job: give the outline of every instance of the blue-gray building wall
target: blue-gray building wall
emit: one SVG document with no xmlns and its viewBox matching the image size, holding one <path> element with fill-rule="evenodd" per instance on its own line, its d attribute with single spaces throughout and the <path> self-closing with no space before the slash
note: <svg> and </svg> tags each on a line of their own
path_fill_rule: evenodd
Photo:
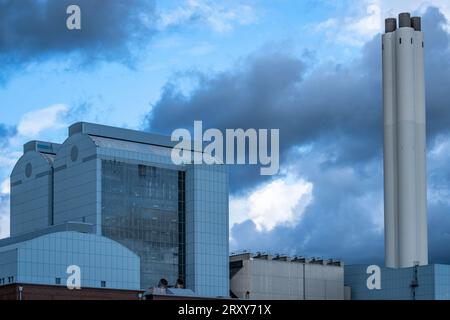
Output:
<svg viewBox="0 0 450 320">
<path fill-rule="evenodd" d="M 190 165 L 186 173 L 186 262 L 187 284 L 188 288 L 195 288 L 195 293 L 206 296 L 229 296 L 229 267 L 228 204 L 228 191 L 229 181 L 227 167 L 223 165 L 219 166 L 199 165 Z"/>
<path fill-rule="evenodd" d="M 52 172 L 52 164 L 53 155 L 48 155 L 33 151 L 28 151 L 17 162 L 10 176 L 11 186 L 11 199 L 10 203 L 11 207 L 10 232 L 11 236 L 14 236 L 30 232 L 47 227 L 51 223 L 52 207 L 52 183 L 53 179 Z"/>
<path fill-rule="evenodd" d="M 444 300 L 450 298 L 450 265 L 433 264 L 431 265 L 396 269 L 392 268 L 380 267 L 381 273 L 381 289 L 368 290 L 367 281 L 370 275 L 366 273 L 368 265 L 349 265 L 345 267 L 344 275 L 345 279 L 344 284 L 351 287 L 351 300 Z M 417 286 L 412 286 L 413 283 L 417 283 Z"/>
<path fill-rule="evenodd" d="M 54 223 L 56 225 L 68 222 L 81 222 L 93 224 L 97 231 L 97 234 L 101 234 L 100 230 L 98 206 L 99 192 L 97 184 L 98 178 L 99 167 L 95 157 L 96 153 L 96 147 L 94 143 L 88 136 L 82 134 L 78 134 L 68 138 L 58 151 L 54 161 Z"/>
<path fill-rule="evenodd" d="M 93 234 L 70 231 L 63 231 L 46 234 L 27 240 L 8 244 L 0 247 L 0 285 L 7 285 L 13 276 L 13 283 L 52 285 L 59 285 L 66 286 L 68 277 L 67 268 L 74 265 L 80 267 L 80 287 L 101 288 L 101 287 L 128 290 L 140 290 L 140 261 L 138 256 L 120 244 L 110 239 Z"/>
<path fill-rule="evenodd" d="M 437 300 L 450 300 L 450 266 L 441 264 L 434 264 L 434 298 Z"/>
<path fill-rule="evenodd" d="M 18 250 L 14 248 L 7 251 L 0 251 L 0 286 L 9 284 L 10 283 L 14 283 L 17 278 L 18 274 Z"/>
</svg>

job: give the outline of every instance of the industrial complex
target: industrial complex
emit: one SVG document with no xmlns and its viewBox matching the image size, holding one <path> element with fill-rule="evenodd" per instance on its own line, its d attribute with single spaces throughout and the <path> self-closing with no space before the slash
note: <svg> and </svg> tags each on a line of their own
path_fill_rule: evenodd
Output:
<svg viewBox="0 0 450 320">
<path fill-rule="evenodd" d="M 18 160 L 11 174 L 11 236 L 0 241 L 0 299 L 142 299 L 147 295 L 154 298 L 190 298 L 315 300 L 420 299 L 450 299 L 450 265 L 428 264 L 425 90 L 424 67 L 424 40 L 420 17 L 411 17 L 409 13 L 401 13 L 398 19 L 386 19 L 385 32 L 382 36 L 384 125 L 384 184 L 385 266 L 347 265 L 338 260 L 243 252 L 229 255 L 229 179 L 227 166 L 186 163 L 175 165 L 171 159 L 171 153 L 176 144 L 168 137 L 137 131 L 81 122 L 69 126 L 68 137 L 63 144 L 41 141 L 32 141 L 25 144 L 22 157 Z M 368 270 L 379 270 L 378 286 L 368 286 L 369 279 L 374 273 Z"/>
</svg>

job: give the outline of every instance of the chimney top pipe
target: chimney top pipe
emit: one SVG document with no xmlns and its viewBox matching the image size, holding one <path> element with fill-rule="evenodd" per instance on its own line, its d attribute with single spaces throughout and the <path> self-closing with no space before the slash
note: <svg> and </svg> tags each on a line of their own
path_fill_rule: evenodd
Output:
<svg viewBox="0 0 450 320">
<path fill-rule="evenodd" d="M 421 31 L 421 18 L 419 17 L 412 17 L 411 20 L 411 25 L 414 29 L 416 31 Z"/>
<path fill-rule="evenodd" d="M 394 18 L 389 18 L 385 19 L 385 32 L 387 33 L 395 31 L 397 27 L 397 20 Z"/>
<path fill-rule="evenodd" d="M 400 13 L 399 16 L 399 27 L 411 27 L 411 20 L 410 13 Z"/>
</svg>

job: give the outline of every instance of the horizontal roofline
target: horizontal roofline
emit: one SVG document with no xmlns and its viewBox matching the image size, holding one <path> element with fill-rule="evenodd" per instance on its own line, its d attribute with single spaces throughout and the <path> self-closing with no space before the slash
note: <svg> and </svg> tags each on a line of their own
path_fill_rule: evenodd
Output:
<svg viewBox="0 0 450 320">
<path fill-rule="evenodd" d="M 73 231 L 83 233 L 94 233 L 94 228 L 92 224 L 85 223 L 79 222 L 67 222 L 59 225 L 49 226 L 45 228 L 11 237 L 6 238 L 0 240 L 0 248 L 22 242 L 30 240 L 45 235 L 58 232 Z"/>
<path fill-rule="evenodd" d="M 233 253 L 235 252 L 230 253 L 230 261 L 247 260 L 267 260 L 272 261 L 293 262 L 297 262 L 307 264 L 314 264 L 343 267 L 344 263 L 339 259 L 332 259 L 316 258 L 312 257 L 310 258 L 302 256 L 290 256 L 282 254 L 271 254 L 264 252 L 258 252 L 254 253 L 250 251 L 244 250 L 244 251 Z"/>
<path fill-rule="evenodd" d="M 69 127 L 69 137 L 77 133 L 83 133 L 89 135 L 120 140 L 132 142 L 136 142 L 158 146 L 171 148 L 175 147 L 178 142 L 176 141 L 171 141 L 171 137 L 162 135 L 145 132 L 129 129 L 119 128 L 105 125 L 101 125 L 92 123 L 84 122 L 77 122 Z"/>
</svg>

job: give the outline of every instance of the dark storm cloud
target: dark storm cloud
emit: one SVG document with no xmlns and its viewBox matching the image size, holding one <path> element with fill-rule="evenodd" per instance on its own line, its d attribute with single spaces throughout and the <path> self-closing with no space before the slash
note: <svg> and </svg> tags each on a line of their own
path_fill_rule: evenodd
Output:
<svg viewBox="0 0 450 320">
<path fill-rule="evenodd" d="M 150 130 L 168 134 L 175 128 L 183 127 L 190 128 L 194 120 L 202 120 L 205 127 L 226 128 L 280 128 L 281 149 L 283 154 L 293 146 L 305 144 L 327 145 L 327 151 L 332 154 L 331 160 L 340 165 L 349 164 L 356 165 L 381 156 L 382 138 L 381 61 L 380 34 L 363 46 L 361 58 L 347 65 L 325 64 L 316 69 L 304 80 L 305 64 L 302 59 L 279 50 L 260 52 L 249 57 L 234 70 L 213 75 L 189 73 L 193 83 L 197 83 L 197 87 L 189 96 L 183 95 L 175 83 L 168 82 L 163 90 L 162 95 L 147 118 Z M 447 92 L 450 81 L 449 36 L 442 28 L 445 18 L 436 8 L 430 8 L 424 16 L 424 29 L 426 33 L 427 108 L 430 124 L 428 137 L 431 142 L 436 135 L 447 131 L 449 127 L 450 115 L 448 111 Z"/>
<path fill-rule="evenodd" d="M 282 156 L 292 147 L 304 144 L 327 145 L 329 153 L 333 153 L 332 162 L 357 164 L 378 155 L 381 149 L 381 134 L 380 130 L 381 112 L 380 78 L 379 71 L 380 59 L 372 51 L 379 52 L 378 39 L 373 39 L 364 50 L 368 54 L 367 61 L 358 61 L 349 66 L 327 64 L 320 67 L 303 79 L 306 68 L 302 58 L 278 51 L 261 52 L 250 57 L 235 70 L 210 76 L 203 74 L 191 73 L 192 80 L 197 83 L 197 88 L 188 96 L 184 96 L 173 83 L 167 83 L 160 99 L 148 117 L 150 130 L 167 134 L 179 127 L 190 128 L 194 120 L 202 120 L 205 127 L 224 128 L 280 128 L 280 145 Z M 239 168 L 233 172 L 239 179 L 239 186 L 236 185 L 236 179 L 231 179 L 233 190 L 261 181 L 257 168 Z"/>
<path fill-rule="evenodd" d="M 348 263 L 383 263 L 383 236 L 382 229 L 383 209 L 382 161 L 380 152 L 372 153 L 381 148 L 381 136 L 377 137 L 377 130 L 381 131 L 381 123 L 377 124 L 368 118 L 359 118 L 362 122 L 360 128 L 353 126 L 354 136 L 344 129 L 331 140 L 326 136 L 314 142 L 314 151 L 304 156 L 291 157 L 297 164 L 296 171 L 314 185 L 314 202 L 306 208 L 302 221 L 294 228 L 279 227 L 269 233 L 258 233 L 251 221 L 235 226 L 231 233 L 240 248 L 260 248 L 264 246 L 283 252 L 300 253 L 305 255 L 343 258 Z M 450 107 L 447 96 L 448 86 L 450 82 L 450 70 L 449 35 L 440 28 L 445 20 L 438 10 L 430 9 L 424 17 L 426 36 L 426 66 L 428 133 L 429 150 L 440 144 L 450 141 L 449 129 L 450 117 Z M 450 256 L 447 249 L 450 238 L 450 169 L 450 151 L 447 147 L 442 153 L 429 156 L 428 169 L 429 185 L 428 183 L 429 241 L 430 262 L 450 263 Z M 374 48 L 378 43 L 378 39 L 366 45 L 360 65 L 367 65 L 367 73 L 374 72 L 372 63 L 377 57 L 379 48 Z M 372 100 L 377 95 L 372 93 L 367 84 L 367 89 L 354 96 L 358 102 L 362 95 L 372 94 Z M 346 160 L 344 163 L 322 160 L 325 153 L 330 159 Z M 381 112 L 379 104 L 371 103 L 368 108 L 376 108 Z M 324 87 L 329 88 L 330 82 L 323 81 Z M 342 76 L 342 82 L 347 82 L 348 77 Z M 340 87 L 345 93 L 352 90 Z M 381 122 L 381 113 L 376 119 Z M 326 95 L 320 99 L 332 98 Z M 378 81 L 375 75 L 372 81 Z M 363 139 L 358 138 L 362 133 Z M 340 152 L 334 149 L 345 150 Z"/>
<path fill-rule="evenodd" d="M 382 191 L 380 187 L 382 183 L 381 166 L 378 162 L 374 161 L 357 171 L 351 168 L 325 165 L 320 161 L 322 150 L 304 155 L 297 155 L 297 166 L 290 171 L 299 174 L 314 185 L 312 203 L 307 207 L 299 224 L 293 228 L 279 226 L 269 232 L 258 232 L 254 224 L 250 221 L 234 225 L 231 230 L 232 242 L 232 250 L 237 249 L 269 250 L 290 255 L 303 255 L 309 257 L 317 257 L 342 259 L 347 263 L 382 263 L 383 248 Z"/>
<path fill-rule="evenodd" d="M 291 173 L 305 179 L 313 184 L 313 201 L 306 209 L 299 224 L 293 228 L 279 226 L 271 231 L 257 231 L 253 222 L 248 220 L 231 228 L 232 249 L 249 249 L 272 250 L 293 254 L 343 258 L 348 263 L 383 263 L 383 251 L 382 103 L 381 98 L 381 39 L 379 34 L 365 45 L 360 58 L 346 65 L 324 64 L 307 73 L 304 59 L 276 50 L 261 52 L 252 56 L 233 70 L 213 75 L 193 74 L 191 79 L 199 85 L 188 95 L 183 95 L 175 83 L 167 83 L 161 97 L 147 117 L 149 130 L 170 133 L 172 129 L 180 127 L 191 128 L 193 120 L 203 120 L 206 127 L 229 128 L 280 128 L 282 162 L 290 166 Z M 436 9 L 431 7 L 422 18 L 426 35 L 426 72 L 428 143 L 430 149 L 439 141 L 449 140 L 450 106 L 448 95 L 450 72 L 449 36 L 442 28 L 446 18 Z M 429 208 L 430 232 L 430 261 L 450 262 L 447 246 L 450 235 L 450 201 L 430 200 Z M 450 167 L 443 165 L 437 166 L 431 158 L 429 164 L 429 193 L 434 193 L 436 188 L 450 196 Z M 232 191 L 237 194 L 261 181 L 256 172 L 245 168 L 233 168 L 231 173 Z M 306 146 L 313 151 L 299 152 L 294 146 Z"/>
<path fill-rule="evenodd" d="M 450 79 L 450 35 L 443 31 L 442 27 L 446 21 L 444 17 L 437 9 L 433 8 L 428 10 L 424 20 L 423 30 L 425 31 L 425 50 L 426 58 L 425 62 L 426 82 L 428 128 L 428 139 L 430 143 L 436 135 L 450 133 L 450 100 L 448 99 Z"/>
<path fill-rule="evenodd" d="M 47 58 L 72 54 L 78 59 L 77 64 L 91 64 L 100 60 L 117 61 L 124 63 L 130 63 L 130 59 L 136 46 L 145 45 L 152 34 L 151 23 L 154 18 L 154 6 L 152 0 L 116 0 L 110 1 L 92 0 L 0 0 L 0 80 L 6 80 L 10 72 L 17 72 L 29 63 L 43 60 Z M 68 16 L 66 12 L 67 6 L 77 4 L 81 9 L 81 30 L 68 30 L 66 26 L 66 20 Z"/>
</svg>

